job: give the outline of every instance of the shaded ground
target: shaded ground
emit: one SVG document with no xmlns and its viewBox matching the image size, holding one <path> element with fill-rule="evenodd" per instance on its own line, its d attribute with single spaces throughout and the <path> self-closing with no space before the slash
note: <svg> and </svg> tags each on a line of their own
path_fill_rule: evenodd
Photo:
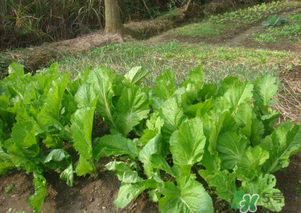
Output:
<svg viewBox="0 0 301 213">
<path fill-rule="evenodd" d="M 96 177 L 77 178 L 75 181 L 75 186 L 71 188 L 61 181 L 56 173 L 47 174 L 48 187 L 46 200 L 43 209 L 43 213 L 97 213 L 95 212 L 114 213 L 138 212 L 145 213 L 158 213 L 158 208 L 157 204 L 150 202 L 146 193 L 140 196 L 124 209 L 117 209 L 113 202 L 116 199 L 120 183 L 116 177 L 112 176 L 109 173 L 102 172 Z M 290 43 L 286 41 L 279 43 L 262 44 L 252 41 L 249 36 L 253 33 L 262 31 L 263 27 L 259 25 L 255 25 L 250 27 L 244 27 L 233 30 L 219 37 L 208 39 L 198 37 L 176 36 L 169 33 L 161 35 L 150 40 L 156 42 L 176 40 L 181 42 L 198 43 L 203 42 L 222 45 L 235 46 L 242 46 L 255 49 L 262 48 L 274 50 L 283 50 L 290 51 L 294 54 L 301 60 L 301 43 Z M 34 192 L 32 184 L 32 177 L 22 172 L 16 172 L 8 176 L 0 176 L 0 213 L 6 213 L 10 207 L 12 212 L 24 210 L 28 213 L 32 211 L 27 203 L 28 196 Z M 280 71 L 280 77 L 284 85 L 280 94 L 276 97 L 280 104 L 275 107 L 282 112 L 282 119 L 290 119 L 297 123 L 301 124 L 301 66 L 292 66 L 290 70 L 282 68 Z M 291 158 L 291 162 L 289 167 L 276 173 L 277 179 L 277 187 L 283 192 L 286 199 L 286 205 L 281 212 L 288 213 L 301 213 L 301 154 L 299 153 Z M 85 51 L 94 47 L 94 45 L 105 45 L 109 43 L 122 42 L 122 39 L 116 35 L 96 34 L 84 37 L 62 43 L 49 45 L 56 54 L 59 51 L 66 50 L 69 45 L 76 43 L 76 48 Z M 227 208 L 223 208 L 221 203 L 216 203 L 216 208 L 220 210 L 219 212 L 233 212 Z M 44 51 L 49 51 L 41 47 L 40 54 Z M 41 54 L 42 62 L 45 58 Z"/>
</svg>

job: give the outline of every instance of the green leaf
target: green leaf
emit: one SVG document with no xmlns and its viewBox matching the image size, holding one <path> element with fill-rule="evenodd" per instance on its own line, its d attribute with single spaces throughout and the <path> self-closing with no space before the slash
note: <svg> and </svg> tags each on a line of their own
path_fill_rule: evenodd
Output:
<svg viewBox="0 0 301 213">
<path fill-rule="evenodd" d="M 243 181 L 242 184 L 242 189 L 250 194 L 258 194 L 260 197 L 257 203 L 257 205 L 262 206 L 273 211 L 277 211 L 277 212 L 281 211 L 281 210 L 284 205 L 284 198 L 280 190 L 274 188 L 276 184 L 276 180 L 275 176 L 270 174 L 267 174 L 263 176 L 261 175 L 257 178 L 252 181 Z M 278 197 L 281 199 L 274 199 L 274 197 Z"/>
<path fill-rule="evenodd" d="M 249 145 L 249 142 L 247 138 L 239 136 L 234 132 L 229 132 L 229 131 L 220 135 L 218 139 L 217 148 L 221 160 L 225 168 L 229 169 L 233 169 L 236 164 L 242 161 L 244 153 L 245 153 L 246 149 Z"/>
<path fill-rule="evenodd" d="M 9 169 L 13 167 L 14 167 L 13 162 L 12 164 L 11 156 L 5 152 L 4 151 L 1 147 L 1 140 L 0 143 L 0 175 L 2 174 Z"/>
<path fill-rule="evenodd" d="M 179 129 L 180 125 L 187 119 L 182 110 L 180 107 L 180 103 L 177 97 L 176 96 L 172 96 L 172 97 L 165 101 L 162 106 L 159 112 L 160 117 L 164 119 L 164 124 L 162 128 L 162 130 L 165 139 L 168 139 L 173 132 Z"/>
<path fill-rule="evenodd" d="M 79 89 L 75 96 L 75 100 L 80 108 L 72 115 L 71 121 L 72 125 L 71 126 L 72 134 L 74 141 L 74 149 L 78 152 L 80 156 L 80 160 L 76 170 L 78 174 L 84 175 L 88 173 L 95 173 L 95 167 L 93 162 L 94 156 L 93 157 L 92 136 L 92 131 L 95 108 L 97 101 L 97 97 L 94 92 L 92 85 L 88 84 L 83 84 Z"/>
<path fill-rule="evenodd" d="M 74 175 L 73 166 L 72 164 L 68 164 L 70 165 L 61 173 L 60 177 L 62 180 L 66 181 L 67 185 L 71 187 L 73 186 Z"/>
<path fill-rule="evenodd" d="M 276 78 L 270 75 L 264 75 L 256 80 L 254 84 L 254 96 L 255 102 L 253 103 L 257 105 L 264 115 L 265 114 L 269 114 L 268 110 L 269 102 L 270 101 L 272 97 L 276 95 L 278 90 L 278 87 L 276 83 Z"/>
<path fill-rule="evenodd" d="M 146 189 L 145 183 L 143 182 L 139 182 L 137 183 L 122 183 L 119 189 L 118 196 L 116 200 L 114 201 L 115 205 L 119 208 L 122 208 L 129 204 L 131 201 L 133 199 L 139 195 L 143 191 Z"/>
<path fill-rule="evenodd" d="M 45 96 L 45 101 L 43 106 L 37 117 L 39 125 L 43 130 L 47 130 L 48 127 L 53 126 L 60 129 L 62 128 L 62 124 L 59 121 L 62 103 L 63 96 L 67 85 L 69 81 L 69 74 L 62 74 L 61 76 L 56 79 L 51 83 L 51 87 L 47 92 Z M 56 144 L 45 144 L 49 147 L 56 147 Z"/>
<path fill-rule="evenodd" d="M 129 71 L 128 72 L 124 77 L 129 80 L 131 84 L 135 84 L 139 83 L 139 81 L 145 77 L 149 72 L 149 71 L 145 69 L 140 66 L 136 66 L 138 67 L 134 67 Z"/>
<path fill-rule="evenodd" d="M 40 212 L 43 205 L 46 194 L 47 189 L 46 180 L 43 176 L 35 172 L 33 173 L 34 177 L 33 184 L 34 184 L 35 192 L 33 196 L 32 194 L 29 198 L 28 202 L 31 207 L 33 210 L 33 212 Z"/>
<path fill-rule="evenodd" d="M 156 96 L 164 100 L 167 100 L 174 92 L 176 90 L 175 85 L 175 81 L 174 72 L 170 70 L 165 70 L 163 74 L 160 75 L 156 81 L 156 85 L 155 90 Z"/>
<path fill-rule="evenodd" d="M 203 132 L 203 126 L 202 122 L 200 118 L 195 118 L 185 122 L 181 125 L 179 130 L 174 132 L 170 138 L 170 150 L 173 157 L 173 161 L 175 165 L 179 166 L 180 169 L 183 169 L 189 174 L 192 166 L 197 162 L 201 161 L 203 156 L 205 143 L 206 143 L 206 138 Z"/>
<path fill-rule="evenodd" d="M 223 170 L 218 172 L 214 175 L 211 175 L 207 176 L 205 180 L 206 180 L 210 187 L 215 187 L 218 197 L 223 199 L 227 201 L 227 202 L 231 202 L 237 189 L 236 184 L 236 178 L 234 173 L 229 173 L 229 171 L 227 170 Z"/>
<path fill-rule="evenodd" d="M 191 213 L 195 212 L 202 213 L 212 213 L 214 212 L 212 200 L 211 198 L 200 183 L 194 180 L 195 176 L 191 174 L 189 177 L 185 176 L 181 178 L 177 179 L 178 187 L 171 182 L 166 182 L 163 187 L 158 190 L 165 196 L 159 200 L 159 208 L 160 212 L 165 213 L 172 213 L 176 212 L 187 213 Z"/>
<path fill-rule="evenodd" d="M 15 63 L 10 64 L 8 68 L 8 71 L 10 75 L 15 75 L 21 78 L 22 77 L 24 76 L 24 66 L 20 64 L 18 64 L 14 62 Z"/>
<path fill-rule="evenodd" d="M 71 157 L 65 150 L 61 149 L 53 149 L 48 155 L 44 161 L 45 164 L 50 168 L 55 170 L 56 169 L 65 169 L 66 165 L 64 164 L 70 164 L 71 162 Z"/>
<path fill-rule="evenodd" d="M 189 84 L 190 84 L 194 85 L 197 91 L 198 91 L 202 88 L 203 82 L 203 68 L 202 66 L 198 66 L 195 70 L 189 72 L 189 76 L 188 79 L 181 84 L 181 87 L 186 87 L 186 89 Z"/>
<path fill-rule="evenodd" d="M 127 135 L 142 119 L 147 118 L 150 109 L 147 94 L 143 92 L 142 91 L 139 87 L 136 87 L 132 88 L 126 88 L 122 93 L 116 106 L 116 114 L 114 114 L 114 117 L 116 117 L 116 121 L 118 128 L 119 132 L 123 133 L 124 136 L 128 136 Z"/>
<path fill-rule="evenodd" d="M 144 180 L 143 178 L 139 177 L 138 173 L 129 167 L 123 162 L 121 162 L 113 161 L 105 165 L 108 170 L 115 171 L 117 172 L 117 176 L 119 180 L 123 183 L 132 183 L 143 182 Z"/>
<path fill-rule="evenodd" d="M 116 123 L 115 122 L 113 118 L 113 108 L 112 99 L 114 95 L 113 87 L 113 83 L 114 83 L 116 78 L 116 74 L 103 67 L 98 67 L 90 71 L 87 82 L 93 84 L 94 84 L 95 91 L 98 97 L 99 97 L 98 100 L 96 108 L 97 112 L 106 119 L 106 122 L 114 128 L 117 129 Z"/>
<path fill-rule="evenodd" d="M 252 180 L 262 174 L 262 166 L 269 157 L 269 153 L 268 151 L 263 149 L 259 146 L 253 147 L 249 146 L 243 156 L 242 161 L 237 164 L 236 175 L 240 180 Z"/>
<path fill-rule="evenodd" d="M 267 173 L 272 173 L 276 171 L 289 165 L 289 157 L 292 155 L 297 153 L 301 151 L 301 129 L 300 125 L 295 124 L 291 129 L 287 130 L 282 126 L 276 129 L 271 136 L 267 136 L 264 141 L 265 143 L 261 146 L 266 149 L 270 152 L 270 158 L 265 162 L 264 167 L 264 171 Z"/>
<path fill-rule="evenodd" d="M 112 156 L 110 155 L 119 156 L 124 154 L 128 154 L 132 157 L 138 157 L 138 150 L 136 146 L 131 140 L 124 137 L 120 135 L 107 135 L 100 138 L 96 138 L 95 141 L 94 156 L 97 161 L 100 157 L 107 156 Z"/>
</svg>

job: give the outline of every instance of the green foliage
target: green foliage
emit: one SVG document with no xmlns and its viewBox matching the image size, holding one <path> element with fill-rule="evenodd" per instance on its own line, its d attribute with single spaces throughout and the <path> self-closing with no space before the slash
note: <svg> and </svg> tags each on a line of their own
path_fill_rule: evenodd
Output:
<svg viewBox="0 0 301 213">
<path fill-rule="evenodd" d="M 220 14 L 216 16 L 211 16 L 208 21 L 214 21 L 212 22 L 222 24 L 226 23 L 230 23 L 247 24 L 252 24 L 257 22 L 263 19 L 264 18 L 271 17 L 273 14 L 292 9 L 301 4 L 296 1 L 274 1 L 270 3 L 264 3 L 256 5 L 252 7 L 249 7 L 245 9 L 240 9 L 236 11 L 230 12 L 224 14 Z"/>
<path fill-rule="evenodd" d="M 301 10 L 297 10 L 293 12 L 288 14 L 286 20 L 285 25 L 277 27 L 271 27 L 272 25 L 268 28 L 266 28 L 264 32 L 260 33 L 256 33 L 252 35 L 252 38 L 257 42 L 267 42 L 265 43 L 279 42 L 285 39 L 285 41 L 295 42 L 300 40 L 299 36 L 301 29 L 300 20 L 301 22 L 301 16 L 300 14 Z"/>
<path fill-rule="evenodd" d="M 242 191 L 261 195 L 257 204 L 271 210 L 280 211 L 284 204 L 272 200 L 268 203 L 263 202 L 263 195 L 281 192 L 275 188 L 276 181 L 272 173 L 288 166 L 290 156 L 301 151 L 301 126 L 288 121 L 272 127 L 279 114 L 268 107 L 274 102 L 270 99 L 278 92 L 277 78 L 265 74 L 254 82 L 240 80 L 236 77 L 227 77 L 216 85 L 204 82 L 202 66 L 190 72 L 187 79 L 177 86 L 172 71 L 166 71 L 159 76 L 155 89 L 141 86 L 141 80 L 149 73 L 140 67 L 135 67 L 124 75 L 119 75 L 103 67 L 89 68 L 70 81 L 69 74 L 59 74 L 57 63 L 33 76 L 25 74 L 22 66 L 13 63 L 9 68 L 10 76 L 0 81 L 0 124 L 2 134 L 0 136 L 0 169 L 1 173 L 11 168 L 21 169 L 33 174 L 35 193 L 29 197 L 29 203 L 35 212 L 40 212 L 46 195 L 46 180 L 42 175 L 49 170 L 54 170 L 72 187 L 74 175 L 84 175 L 96 173 L 95 161 L 103 157 L 115 156 L 115 160 L 105 165 L 108 170 L 115 172 L 121 184 L 115 204 L 122 209 L 146 189 L 151 200 L 159 203 L 160 212 L 213 212 L 213 201 L 203 185 L 207 185 L 222 199 L 230 203 L 234 202 L 235 191 Z M 99 115 L 110 128 L 111 134 L 92 137 L 94 114 Z M 78 155 L 73 157 L 69 153 L 70 149 L 77 151 Z M 197 175 L 201 176 L 204 181 L 200 181 Z"/>
<path fill-rule="evenodd" d="M 288 20 L 284 18 L 280 18 L 276 13 L 275 15 L 269 16 L 267 20 L 267 21 L 262 22 L 262 25 L 268 27 L 273 28 L 271 27 L 279 26 L 283 24 Z"/>
</svg>

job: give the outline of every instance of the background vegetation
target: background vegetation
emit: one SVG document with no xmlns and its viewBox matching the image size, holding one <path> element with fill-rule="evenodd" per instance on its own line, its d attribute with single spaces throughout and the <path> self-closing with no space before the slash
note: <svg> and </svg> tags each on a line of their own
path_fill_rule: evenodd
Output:
<svg viewBox="0 0 301 213">
<path fill-rule="evenodd" d="M 0 34 L 1 38 L 0 47 L 2 49 L 17 47 L 25 47 L 31 45 L 36 45 L 44 42 L 55 41 L 65 39 L 73 38 L 93 30 L 98 30 L 104 27 L 104 0 L 54 0 L 50 1 L 44 0 L 1 0 L 0 5 Z M 154 18 L 158 16 L 163 12 L 171 11 L 177 8 L 184 7 L 188 0 L 122 0 L 120 4 L 122 18 L 124 22 L 132 20 L 138 20 Z M 272 0 L 247 0 L 243 1 L 239 0 L 196 0 L 192 3 L 199 6 L 198 9 L 200 13 L 211 14 L 219 13 L 258 3 L 267 2 Z"/>
</svg>

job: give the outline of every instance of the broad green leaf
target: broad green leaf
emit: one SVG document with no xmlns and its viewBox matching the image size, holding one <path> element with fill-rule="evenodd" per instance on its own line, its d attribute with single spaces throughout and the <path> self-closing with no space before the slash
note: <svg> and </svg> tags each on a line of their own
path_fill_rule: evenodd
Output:
<svg viewBox="0 0 301 213">
<path fill-rule="evenodd" d="M 292 155 L 297 153 L 301 151 L 301 129 L 300 125 L 295 124 L 292 128 L 288 130 L 283 127 L 285 126 L 280 127 L 275 130 L 271 136 L 267 136 L 264 141 L 265 143 L 261 146 L 266 149 L 270 152 L 270 156 L 268 160 L 264 163 L 264 171 L 267 173 L 272 173 L 276 171 L 289 165 L 289 157 Z"/>
<path fill-rule="evenodd" d="M 71 121 L 72 123 L 71 128 L 74 141 L 74 149 L 78 152 L 80 156 L 80 160 L 76 170 L 82 175 L 95 172 L 95 167 L 93 162 L 94 156 L 93 157 L 92 136 L 92 131 L 93 123 L 95 108 L 97 101 L 97 97 L 92 89 L 92 85 L 84 84 L 79 89 L 75 96 L 75 100 L 80 108 L 72 115 Z"/>
<path fill-rule="evenodd" d="M 113 118 L 113 108 L 112 99 L 114 95 L 113 86 L 113 84 L 116 78 L 116 74 L 113 73 L 107 69 L 103 67 L 98 67 L 90 71 L 87 82 L 93 84 L 94 84 L 95 91 L 97 96 L 99 97 L 98 100 L 96 108 L 97 112 L 106 119 L 106 122 L 114 128 L 117 129 L 116 123 L 115 122 Z"/>
<path fill-rule="evenodd" d="M 269 102 L 273 96 L 275 96 L 278 90 L 278 86 L 276 84 L 276 78 L 270 75 L 264 75 L 256 80 L 254 84 L 254 97 L 255 101 L 254 104 L 259 107 L 263 114 L 269 114 L 268 110 Z"/>
<path fill-rule="evenodd" d="M 8 68 L 8 71 L 10 75 L 16 74 L 15 75 L 19 77 L 20 77 L 20 78 L 24 76 L 24 66 L 20 64 L 18 64 L 14 62 L 15 63 L 10 64 Z"/>
<path fill-rule="evenodd" d="M 74 174 L 73 167 L 72 163 L 61 173 L 60 177 L 61 179 L 66 181 L 67 185 L 71 187 L 73 186 Z"/>
<path fill-rule="evenodd" d="M 69 81 L 69 74 L 62 74 L 59 78 L 55 79 L 51 84 L 51 88 L 48 90 L 46 95 L 45 96 L 46 100 L 45 98 L 44 104 L 40 112 L 37 117 L 39 125 L 43 130 L 47 130 L 47 128 L 51 126 L 55 126 L 56 128 L 61 129 L 62 125 L 59 121 L 62 103 L 63 96 L 67 85 Z M 57 145 L 55 144 L 45 144 L 49 147 L 54 147 Z"/>
<path fill-rule="evenodd" d="M 172 213 L 176 212 L 187 213 L 212 213 L 214 212 L 212 200 L 211 198 L 205 190 L 201 183 L 197 182 L 194 175 L 186 176 L 178 179 L 177 178 L 178 186 L 176 186 L 171 182 L 166 182 L 163 187 L 158 190 L 165 196 L 159 200 L 159 208 L 160 212 L 165 213 Z"/>
<path fill-rule="evenodd" d="M 120 97 L 116 106 L 116 112 L 113 117 L 116 117 L 116 123 L 118 127 L 119 132 L 123 133 L 124 136 L 128 136 L 127 135 L 142 119 L 147 118 L 150 109 L 147 94 L 143 92 L 142 91 L 139 87 L 135 87 L 131 88 L 127 88 L 122 92 L 121 97 Z"/>
<path fill-rule="evenodd" d="M 31 207 L 33 210 L 33 211 L 38 213 L 40 212 L 43 205 L 46 194 L 47 189 L 46 180 L 43 176 L 35 172 L 33 173 L 34 177 L 33 181 L 35 192 L 33 196 L 32 194 L 29 198 L 28 202 Z"/>
<path fill-rule="evenodd" d="M 50 168 L 55 170 L 56 169 L 65 169 L 66 165 L 67 163 L 67 165 L 71 163 L 71 157 L 65 150 L 61 149 L 53 149 L 48 155 L 44 161 L 45 164 Z"/>
<path fill-rule="evenodd" d="M 267 174 L 263 176 L 261 175 L 257 178 L 252 181 L 243 181 L 242 184 L 242 189 L 249 194 L 258 194 L 260 197 L 257 203 L 257 205 L 262 206 L 270 210 L 279 212 L 282 208 L 284 205 L 284 199 L 283 195 L 279 189 L 274 188 L 276 184 L 276 180 L 275 176 L 270 174 Z M 277 197 L 280 199 L 275 199 L 275 197 Z"/>
<path fill-rule="evenodd" d="M 249 142 L 247 138 L 239 136 L 234 132 L 225 132 L 219 136 L 217 144 L 217 149 L 219 153 L 220 158 L 225 168 L 229 169 L 233 169 L 237 163 L 241 162 L 243 158 L 243 156 L 246 150 L 249 145 Z"/>
<path fill-rule="evenodd" d="M 174 92 L 176 88 L 175 87 L 175 81 L 174 72 L 170 70 L 165 70 L 163 74 L 160 75 L 156 81 L 156 85 L 155 90 L 156 96 L 164 100 L 167 100 Z"/>
<path fill-rule="evenodd" d="M 0 143 L 0 175 L 2 174 L 9 169 L 13 167 L 14 167 L 13 162 L 12 164 L 11 156 L 5 152 L 4 151 L 1 147 L 1 140 Z"/>
<path fill-rule="evenodd" d="M 196 104 L 188 106 L 186 113 L 190 118 L 197 117 L 201 117 L 205 114 L 212 108 L 214 104 L 212 99 L 209 99 L 203 102 L 200 102 Z"/>
<path fill-rule="evenodd" d="M 176 96 L 172 96 L 172 97 L 165 101 L 161 108 L 159 112 L 160 117 L 164 119 L 164 124 L 162 128 L 162 131 L 165 137 L 163 138 L 168 139 L 173 132 L 179 129 L 180 125 L 187 119 L 182 110 L 180 107 L 180 103 L 177 97 Z"/>
<path fill-rule="evenodd" d="M 78 90 L 74 97 L 75 100 L 77 104 L 77 108 L 90 107 L 92 103 L 93 106 L 96 98 L 97 100 L 97 96 L 94 90 L 92 85 L 90 84 L 83 84 Z"/>
<path fill-rule="evenodd" d="M 138 157 L 138 150 L 135 144 L 131 140 L 124 137 L 120 135 L 107 135 L 100 138 L 96 138 L 95 141 L 94 156 L 97 161 L 100 157 L 107 156 L 112 156 L 110 155 L 119 156 L 124 154 L 128 154 L 132 157 Z"/>
<path fill-rule="evenodd" d="M 162 135 L 160 134 L 158 134 L 147 143 L 140 152 L 139 155 L 139 159 L 143 164 L 145 176 L 150 177 L 153 170 L 152 161 L 152 156 L 161 152 L 162 140 Z"/>
<path fill-rule="evenodd" d="M 143 182 L 139 182 L 137 183 L 122 183 L 119 189 L 118 196 L 116 200 L 114 201 L 115 205 L 119 208 L 122 208 L 129 204 L 132 200 L 133 199 L 139 195 L 143 191 L 146 189 L 145 183 Z"/>
<path fill-rule="evenodd" d="M 202 66 L 198 66 L 195 70 L 189 72 L 189 76 L 188 79 L 181 84 L 181 87 L 186 87 L 187 90 L 187 86 L 190 84 L 195 85 L 192 87 L 195 87 L 198 92 L 202 87 L 203 83 L 203 68 Z"/>
<path fill-rule="evenodd" d="M 242 104 L 250 103 L 252 96 L 253 86 L 251 83 L 247 82 L 244 82 L 237 84 L 227 89 L 223 96 L 219 97 L 219 98 L 214 107 L 220 110 L 229 109 L 231 113 L 231 114 L 235 115 Z"/>
<path fill-rule="evenodd" d="M 226 117 L 231 115 L 230 114 L 228 111 L 227 111 L 222 112 L 224 113 L 219 114 L 215 114 L 215 115 L 213 118 L 215 122 L 213 123 L 212 124 L 212 129 L 209 138 L 209 144 L 208 149 L 211 155 L 213 155 L 216 153 L 217 141 L 220 134 L 220 132 L 222 128 Z"/>
<path fill-rule="evenodd" d="M 236 176 L 237 176 L 239 180 L 248 180 L 246 179 L 252 180 L 262 174 L 262 166 L 269 157 L 269 153 L 268 151 L 263 149 L 259 146 L 255 146 L 254 148 L 250 146 L 246 150 L 242 159 L 242 161 L 237 164 L 236 172 Z"/>
<path fill-rule="evenodd" d="M 121 162 L 113 161 L 105 165 L 108 170 L 115 171 L 117 172 L 117 176 L 119 180 L 123 183 L 132 183 L 143 182 L 144 180 L 143 178 L 139 177 L 138 172 L 133 170 L 123 162 Z"/>
<path fill-rule="evenodd" d="M 79 160 L 76 167 L 75 172 L 78 176 L 83 176 L 87 174 L 92 174 L 96 172 L 96 170 L 93 159 L 91 158 L 85 158 L 81 155 L 80 154 Z M 92 155 L 91 157 L 93 157 Z"/>
<path fill-rule="evenodd" d="M 195 118 L 185 122 L 181 125 L 179 130 L 174 132 L 170 138 L 170 150 L 173 157 L 173 161 L 175 165 L 179 166 L 180 170 L 185 169 L 182 171 L 190 173 L 191 167 L 196 163 L 202 160 L 203 155 L 204 151 L 204 147 L 206 142 L 206 138 L 203 132 L 203 126 L 202 122 L 200 118 Z"/>
<path fill-rule="evenodd" d="M 145 77 L 149 72 L 149 71 L 145 69 L 140 66 L 136 67 L 134 67 L 129 71 L 128 72 L 124 77 L 129 80 L 131 84 L 135 84 L 139 83 L 139 81 Z"/>
<path fill-rule="evenodd" d="M 210 187 L 215 187 L 218 197 L 223 199 L 227 201 L 227 202 L 231 202 L 237 189 L 236 184 L 236 178 L 234 173 L 229 173 L 229 171 L 227 170 L 223 170 L 218 172 L 214 175 L 210 175 L 206 177 L 206 181 Z"/>
</svg>

